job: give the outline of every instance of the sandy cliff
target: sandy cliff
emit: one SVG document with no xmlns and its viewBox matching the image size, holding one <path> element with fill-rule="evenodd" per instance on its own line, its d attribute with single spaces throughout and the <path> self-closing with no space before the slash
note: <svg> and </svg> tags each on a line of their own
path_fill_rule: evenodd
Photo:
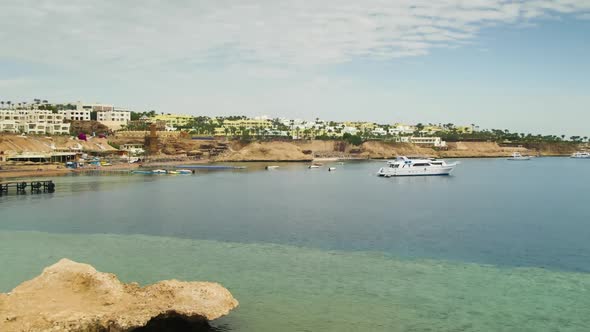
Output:
<svg viewBox="0 0 590 332">
<path fill-rule="evenodd" d="M 536 151 L 531 150 L 521 147 L 502 147 L 494 142 L 451 142 L 446 144 L 448 145 L 448 150 L 440 151 L 439 154 L 440 157 L 505 157 L 510 156 L 515 152 L 519 152 L 525 155 L 537 155 Z"/>
<path fill-rule="evenodd" d="M 465 157 L 506 157 L 515 152 L 531 155 L 552 155 L 559 154 L 568 155 L 570 151 L 563 148 L 557 150 L 554 145 L 528 149 L 524 147 L 503 147 L 493 142 L 464 142 L 448 143 L 448 149 L 442 150 L 405 143 L 395 143 L 375 141 L 364 142 L 360 147 L 336 141 L 288 141 L 286 142 L 269 142 L 242 144 L 234 144 L 231 150 L 218 158 L 217 161 L 308 161 L 315 157 L 359 158 L 364 159 L 387 159 L 402 155 L 411 156 L 452 157 L 458 158 Z"/>
<path fill-rule="evenodd" d="M 374 141 L 369 141 L 362 144 L 360 148 L 361 150 L 360 156 L 373 159 L 389 159 L 398 156 L 436 156 L 437 152 L 430 148 L 425 148 L 406 143 L 389 143 Z"/>
<path fill-rule="evenodd" d="M 238 144 L 234 144 L 231 150 L 216 158 L 215 161 L 296 161 L 311 161 L 314 157 L 309 154 L 305 154 L 302 148 L 290 142 L 254 142 L 244 145 Z"/>
<path fill-rule="evenodd" d="M 136 283 L 125 284 L 120 282 L 115 275 L 96 271 L 92 266 L 63 259 L 57 263 L 45 269 L 41 275 L 16 287 L 12 292 L 0 295 L 0 331 L 6 332 L 17 331 L 102 331 L 120 332 L 128 331 L 151 324 L 154 318 L 160 319 L 173 317 L 199 324 L 218 318 L 227 314 L 239 304 L 228 290 L 216 283 L 204 282 L 184 282 L 173 280 L 159 282 L 142 288 Z"/>
</svg>

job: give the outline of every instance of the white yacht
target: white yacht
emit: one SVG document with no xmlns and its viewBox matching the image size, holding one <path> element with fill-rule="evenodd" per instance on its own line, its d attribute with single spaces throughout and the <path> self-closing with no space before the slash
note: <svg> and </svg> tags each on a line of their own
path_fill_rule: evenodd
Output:
<svg viewBox="0 0 590 332">
<path fill-rule="evenodd" d="M 571 158 L 582 159 L 590 159 L 590 152 L 574 152 L 576 153 L 572 154 Z"/>
<path fill-rule="evenodd" d="M 421 176 L 444 175 L 449 175 L 454 169 L 457 163 L 446 163 L 445 161 L 432 158 L 430 159 L 426 158 L 422 159 L 412 159 L 402 156 L 393 161 L 388 161 L 387 167 L 382 167 L 378 172 L 378 176 L 384 177 L 401 176 Z"/>
<path fill-rule="evenodd" d="M 532 158 L 529 156 L 524 156 L 519 153 L 519 152 L 515 152 L 511 155 L 513 156 L 507 159 L 513 161 L 522 161 L 529 160 Z"/>
</svg>

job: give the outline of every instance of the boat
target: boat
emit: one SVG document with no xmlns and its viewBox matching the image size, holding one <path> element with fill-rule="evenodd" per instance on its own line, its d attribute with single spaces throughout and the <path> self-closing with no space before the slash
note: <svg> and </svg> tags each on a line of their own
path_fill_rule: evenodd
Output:
<svg viewBox="0 0 590 332">
<path fill-rule="evenodd" d="M 412 159 L 404 156 L 400 156 L 395 160 L 387 162 L 388 166 L 380 168 L 377 175 L 381 177 L 404 176 L 423 176 L 446 175 L 450 175 L 458 163 L 447 163 L 443 160 L 431 158 L 417 159 Z"/>
<path fill-rule="evenodd" d="M 268 165 L 270 166 L 265 166 L 266 171 L 267 170 L 272 170 L 280 168 L 278 167 L 280 166 L 276 166 Z"/>
<path fill-rule="evenodd" d="M 329 167 L 328 170 L 329 171 L 331 172 L 336 170 L 336 168 L 334 167 Z"/>
<path fill-rule="evenodd" d="M 315 163 L 311 164 L 308 168 L 313 169 L 322 167 L 323 165 L 319 163 Z"/>
<path fill-rule="evenodd" d="M 239 166 L 219 165 L 178 165 L 177 167 L 185 169 L 194 169 L 215 170 L 233 170 L 246 169 L 246 167 L 244 166 Z"/>
<path fill-rule="evenodd" d="M 168 173 L 166 174 L 180 174 L 178 171 L 170 170 L 166 172 Z"/>
<path fill-rule="evenodd" d="M 176 171 L 179 174 L 192 174 L 193 172 L 193 171 L 186 169 L 180 169 Z"/>
<path fill-rule="evenodd" d="M 153 172 L 151 171 L 135 170 L 131 172 L 134 174 L 153 174 Z"/>
<path fill-rule="evenodd" d="M 519 152 L 515 152 L 511 155 L 513 156 L 507 159 L 513 161 L 524 161 L 529 160 L 532 158 L 529 156 L 524 156 L 519 153 Z"/>
<path fill-rule="evenodd" d="M 572 157 L 570 158 L 581 159 L 590 159 L 590 152 L 576 152 L 570 156 Z"/>
<path fill-rule="evenodd" d="M 156 169 L 151 171 L 153 172 L 151 173 L 156 174 L 166 174 L 167 172 L 166 170 L 162 169 Z"/>
</svg>

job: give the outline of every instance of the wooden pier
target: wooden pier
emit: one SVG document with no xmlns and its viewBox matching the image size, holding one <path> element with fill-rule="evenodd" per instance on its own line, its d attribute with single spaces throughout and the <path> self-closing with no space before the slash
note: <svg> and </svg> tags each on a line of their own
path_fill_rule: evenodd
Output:
<svg viewBox="0 0 590 332">
<path fill-rule="evenodd" d="M 28 187 L 30 192 L 35 194 L 40 193 L 51 193 L 55 192 L 55 185 L 52 180 L 35 180 L 31 181 L 24 181 L 4 182 L 0 182 L 0 196 L 9 194 L 12 189 L 17 194 L 26 194 Z"/>
</svg>

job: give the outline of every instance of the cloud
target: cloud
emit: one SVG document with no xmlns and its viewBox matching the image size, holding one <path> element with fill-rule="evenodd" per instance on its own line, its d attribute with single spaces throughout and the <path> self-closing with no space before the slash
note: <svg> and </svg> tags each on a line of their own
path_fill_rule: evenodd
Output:
<svg viewBox="0 0 590 332">
<path fill-rule="evenodd" d="M 573 14 L 583 17 L 590 15 L 590 2 L 586 0 L 545 0 L 523 1 L 495 0 L 365 0 L 248 0 L 238 1 L 224 0 L 178 1 L 148 0 L 141 1 L 93 0 L 4 0 L 0 5 L 0 57 L 10 57 L 74 68 L 83 68 L 87 70 L 118 67 L 122 72 L 143 70 L 147 68 L 175 66 L 181 63 L 186 67 L 207 65 L 262 64 L 266 66 L 308 66 L 344 63 L 360 58 L 383 60 L 424 55 L 439 47 L 455 47 L 476 38 L 482 27 L 500 24 L 523 24 L 535 19 L 552 15 Z M 282 74 L 269 69 L 269 75 Z"/>
</svg>

